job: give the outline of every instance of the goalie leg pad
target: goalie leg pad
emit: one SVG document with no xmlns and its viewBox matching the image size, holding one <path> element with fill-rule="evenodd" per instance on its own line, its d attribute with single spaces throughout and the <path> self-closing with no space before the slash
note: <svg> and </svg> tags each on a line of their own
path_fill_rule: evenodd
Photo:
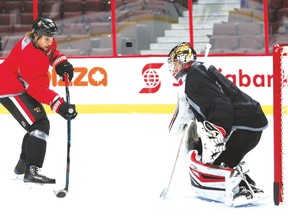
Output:
<svg viewBox="0 0 288 216">
<path fill-rule="evenodd" d="M 205 164 L 201 162 L 201 157 L 196 150 L 192 150 L 188 152 L 188 156 L 187 160 L 189 164 L 189 173 L 191 182 L 192 190 L 198 195 L 203 198 L 216 201 L 225 203 L 225 205 L 233 207 L 249 204 L 259 200 L 265 198 L 264 193 L 261 189 L 256 188 L 255 183 L 247 174 L 248 171 L 244 172 L 242 166 L 245 162 L 242 162 L 238 165 L 232 169 L 228 167 L 222 166 L 217 166 L 209 164 Z"/>
<path fill-rule="evenodd" d="M 232 169 L 228 167 L 215 166 L 210 164 L 205 164 L 201 162 L 201 156 L 199 155 L 197 150 L 191 150 L 188 154 L 189 172 L 191 183 L 192 188 L 195 193 L 202 197 L 206 199 L 213 200 L 220 202 L 225 202 L 226 179 L 228 175 L 229 177 Z"/>
</svg>

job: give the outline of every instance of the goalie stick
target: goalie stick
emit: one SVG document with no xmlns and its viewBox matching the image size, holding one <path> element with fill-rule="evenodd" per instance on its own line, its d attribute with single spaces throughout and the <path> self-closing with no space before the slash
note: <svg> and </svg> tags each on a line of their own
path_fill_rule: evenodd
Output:
<svg viewBox="0 0 288 216">
<path fill-rule="evenodd" d="M 71 138 L 71 120 L 72 119 L 68 118 L 67 123 L 67 149 L 66 174 L 65 188 L 61 190 L 55 191 L 54 191 L 55 193 L 58 198 L 61 198 L 65 197 L 68 192 L 69 185 L 70 171 L 70 156 Z M 66 101 L 69 105 L 70 103 L 70 96 L 69 89 L 68 74 L 66 73 L 64 73 L 64 77 L 66 94 Z"/>
<path fill-rule="evenodd" d="M 212 47 L 211 44 L 207 43 L 209 44 L 206 44 L 206 47 L 204 56 L 205 60 L 207 58 L 211 48 Z"/>
<path fill-rule="evenodd" d="M 181 150 L 183 142 L 185 142 L 188 128 L 189 128 L 187 124 L 184 127 L 184 129 L 181 139 L 178 150 L 176 156 L 173 168 L 171 174 L 167 187 L 163 189 L 163 190 L 160 195 L 160 198 L 165 199 L 167 195 L 170 188 L 170 187 L 174 174 L 178 160 Z"/>
</svg>

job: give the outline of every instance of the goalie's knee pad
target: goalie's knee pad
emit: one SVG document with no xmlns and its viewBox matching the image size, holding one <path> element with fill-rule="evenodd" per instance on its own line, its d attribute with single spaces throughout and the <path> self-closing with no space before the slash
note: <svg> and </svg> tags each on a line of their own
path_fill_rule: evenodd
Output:
<svg viewBox="0 0 288 216">
<path fill-rule="evenodd" d="M 232 169 L 228 167 L 220 167 L 209 164 L 203 164 L 201 161 L 201 156 L 199 155 L 197 150 L 191 150 L 188 154 L 189 172 L 191 184 L 193 191 L 201 197 L 208 199 L 217 201 L 221 202 L 225 202 L 226 181 L 227 177 L 229 177 L 231 173 Z"/>
</svg>

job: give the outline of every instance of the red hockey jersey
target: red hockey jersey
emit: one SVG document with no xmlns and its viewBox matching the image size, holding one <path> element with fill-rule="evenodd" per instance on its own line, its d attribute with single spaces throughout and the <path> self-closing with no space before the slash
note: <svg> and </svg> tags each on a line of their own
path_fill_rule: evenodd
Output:
<svg viewBox="0 0 288 216">
<path fill-rule="evenodd" d="M 65 56 L 59 53 L 55 40 L 53 42 L 51 47 L 46 53 L 41 50 L 34 45 L 31 38 L 24 36 L 14 47 L 11 51 L 9 55 L 0 66 L 0 97 L 6 97 L 13 96 L 21 94 L 26 91 L 27 93 L 39 102 L 45 104 L 49 105 L 58 94 L 54 91 L 49 88 L 50 81 L 48 74 L 49 65 L 54 67 L 59 63 L 67 60 Z"/>
</svg>

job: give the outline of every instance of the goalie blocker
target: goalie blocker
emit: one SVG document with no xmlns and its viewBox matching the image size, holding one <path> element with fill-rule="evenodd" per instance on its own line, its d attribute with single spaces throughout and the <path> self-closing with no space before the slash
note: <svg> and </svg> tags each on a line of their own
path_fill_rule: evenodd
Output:
<svg viewBox="0 0 288 216">
<path fill-rule="evenodd" d="M 225 139 L 226 135 L 226 131 L 221 127 L 215 125 L 208 121 L 204 121 L 203 123 L 199 122 L 197 122 L 198 128 L 197 126 L 197 131 L 200 136 L 202 145 L 202 162 L 204 163 L 208 163 L 212 164 L 226 148 L 226 143 Z"/>
</svg>

